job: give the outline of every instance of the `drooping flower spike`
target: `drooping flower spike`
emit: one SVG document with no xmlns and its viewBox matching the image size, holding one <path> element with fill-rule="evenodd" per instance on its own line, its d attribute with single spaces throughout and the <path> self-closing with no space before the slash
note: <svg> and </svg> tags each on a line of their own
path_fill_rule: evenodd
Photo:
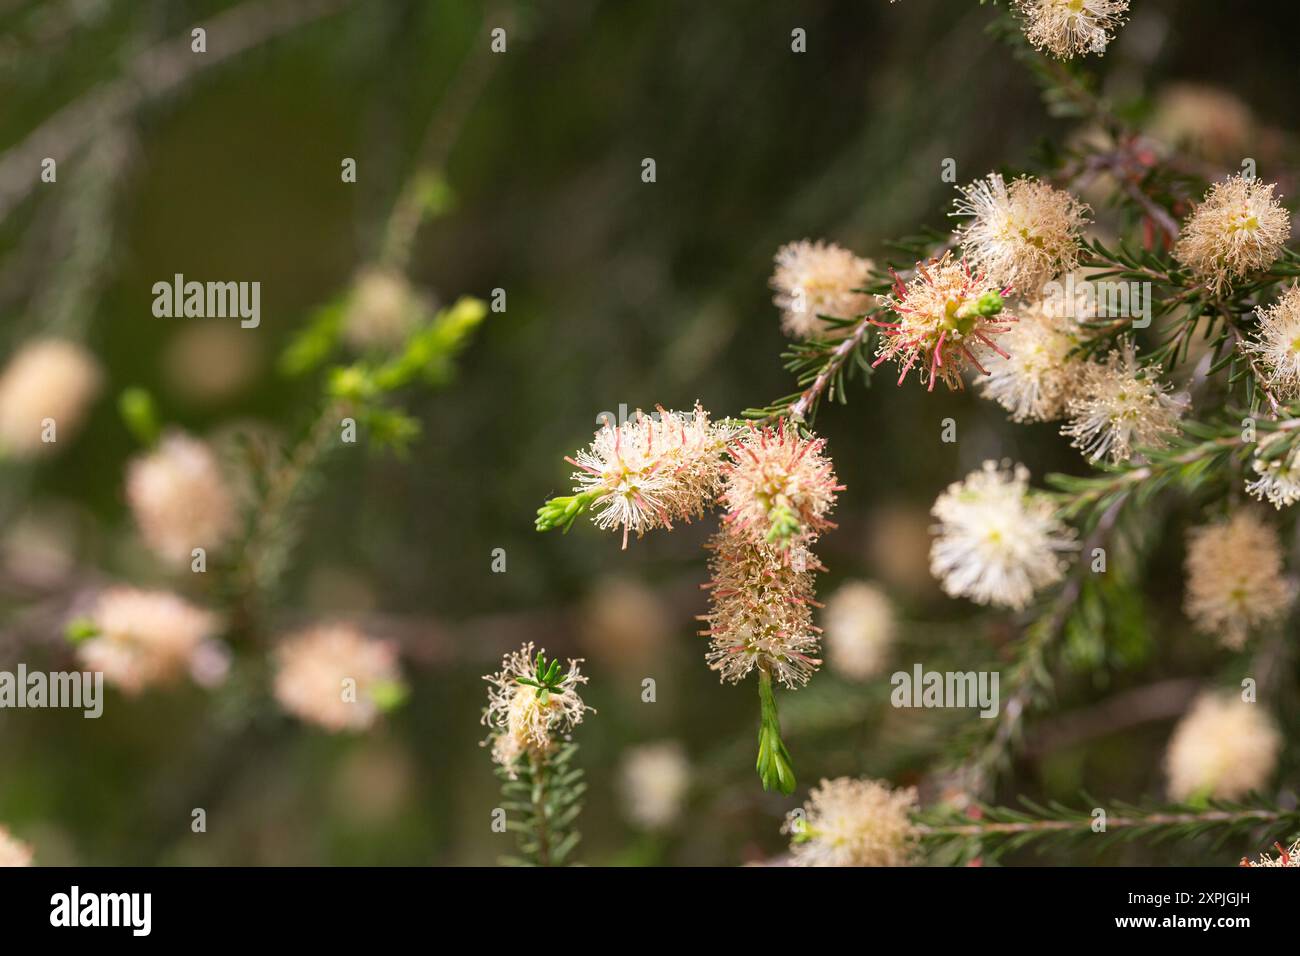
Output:
<svg viewBox="0 0 1300 956">
<path fill-rule="evenodd" d="M 820 629 L 813 624 L 812 611 L 816 606 L 813 572 L 822 569 L 815 557 L 805 551 L 794 561 L 773 547 L 753 542 L 724 528 L 706 545 L 712 553 L 709 564 L 713 579 L 702 587 L 710 591 L 711 610 L 700 619 L 708 626 L 701 634 L 711 639 L 706 658 L 711 669 L 718 672 L 721 681 L 737 684 L 757 668 L 792 690 L 805 684 L 821 663 L 817 657 Z"/>
</svg>

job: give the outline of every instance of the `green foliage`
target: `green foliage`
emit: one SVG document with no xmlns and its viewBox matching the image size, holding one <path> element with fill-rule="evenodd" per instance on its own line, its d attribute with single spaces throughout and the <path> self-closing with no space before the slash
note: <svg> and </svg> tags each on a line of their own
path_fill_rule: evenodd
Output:
<svg viewBox="0 0 1300 956">
<path fill-rule="evenodd" d="M 559 528 L 566 534 L 578 517 L 587 511 L 598 496 L 597 491 L 586 491 L 572 496 L 558 496 L 550 499 L 537 510 L 535 525 L 536 531 L 543 532 Z"/>
<path fill-rule="evenodd" d="M 279 369 L 284 374 L 294 378 L 315 370 L 325 363 L 338 347 L 344 320 L 349 303 L 349 296 L 340 296 L 316 309 L 282 352 L 279 361 Z"/>
<path fill-rule="evenodd" d="M 812 423 L 823 396 L 846 405 L 848 383 L 858 377 L 868 386 L 873 372 L 871 354 L 873 319 L 881 310 L 873 311 L 851 319 L 819 316 L 831 329 L 840 330 L 840 335 L 821 337 L 791 344 L 782 355 L 784 366 L 795 378 L 799 391 L 783 396 L 768 406 L 744 409 L 743 418 L 773 421 L 784 416 L 801 425 Z"/>
<path fill-rule="evenodd" d="M 503 808 L 507 815 L 506 828 L 517 835 L 520 857 L 504 857 L 503 863 L 527 866 L 561 866 L 567 864 L 581 837 L 575 825 L 583 807 L 582 798 L 586 790 L 582 769 L 572 764 L 579 747 L 573 743 L 563 743 L 546 753 L 531 752 L 517 759 L 511 768 L 498 767 L 496 771 L 502 782 Z"/>
<path fill-rule="evenodd" d="M 1030 846 L 1043 855 L 1060 849 L 1083 850 L 1098 853 L 1116 845 L 1141 839 L 1154 843 L 1173 840 L 1185 841 L 1212 836 L 1215 849 L 1231 838 L 1254 832 L 1261 845 L 1268 845 L 1268 837 L 1300 831 L 1300 811 L 1281 809 L 1255 796 L 1245 801 L 1206 801 L 1203 805 L 1175 804 L 1141 807 L 1123 802 L 1101 803 L 1084 794 L 1081 799 L 1092 806 L 1087 810 L 1073 809 L 1055 801 L 1042 804 L 1021 797 L 1024 810 L 978 803 L 964 810 L 939 806 L 916 815 L 921 840 L 930 862 L 955 866 L 978 859 L 985 862 L 995 861 L 1005 854 Z"/>
<path fill-rule="evenodd" d="M 148 391 L 140 387 L 129 387 L 120 394 L 118 402 L 119 413 L 127 429 L 141 445 L 148 447 L 156 443 L 161 433 L 161 426 L 155 401 Z"/>
<path fill-rule="evenodd" d="M 76 644 L 93 638 L 99 634 L 99 629 L 97 625 L 92 619 L 85 617 L 77 617 L 69 621 L 65 629 L 65 636 L 69 643 Z"/>
<path fill-rule="evenodd" d="M 535 663 L 535 679 L 520 677 L 516 678 L 516 683 L 537 688 L 539 692 L 537 696 L 539 705 L 544 707 L 548 703 L 550 694 L 560 692 L 566 675 L 561 668 L 561 663 L 558 658 L 547 661 L 543 651 L 538 651 Z"/>
<path fill-rule="evenodd" d="M 756 768 L 765 791 L 775 789 L 786 795 L 793 793 L 797 785 L 789 752 L 781 737 L 780 724 L 771 676 L 765 668 L 759 668 L 760 722 Z"/>
</svg>

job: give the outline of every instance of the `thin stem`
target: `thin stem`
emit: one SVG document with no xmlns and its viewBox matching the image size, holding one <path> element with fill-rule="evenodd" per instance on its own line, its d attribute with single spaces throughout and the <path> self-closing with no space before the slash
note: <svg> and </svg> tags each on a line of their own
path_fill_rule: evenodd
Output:
<svg viewBox="0 0 1300 956">
<path fill-rule="evenodd" d="M 1061 636 L 1082 594 L 1086 574 L 1090 573 L 1086 558 L 1094 549 L 1103 545 L 1115 527 L 1128 495 L 1127 491 L 1110 505 L 1082 546 L 1081 557 L 1071 576 L 1056 597 L 1049 617 L 1036 623 L 1025 636 L 1013 680 L 1014 689 L 999 713 L 991 738 L 961 773 L 973 792 L 982 793 L 991 785 L 994 773 L 1004 763 L 1021 736 L 1025 716 L 1042 690 L 1047 677 L 1046 652 Z"/>
<path fill-rule="evenodd" d="M 95 88 L 55 113 L 0 157 L 0 220 L 4 219 L 32 190 L 40 179 L 32 174 L 45 156 L 65 160 L 89 146 L 107 129 L 118 125 L 147 103 L 170 94 L 199 71 L 217 65 L 249 49 L 349 7 L 355 0 L 258 0 L 224 11 L 199 25 L 209 36 L 222 38 L 205 55 L 197 56 L 192 52 L 190 31 L 151 47 L 136 56 L 121 77 Z"/>
<path fill-rule="evenodd" d="M 259 596 L 272 586 L 278 574 L 273 557 L 276 546 L 285 551 L 291 544 L 285 539 L 284 525 L 292 508 L 297 502 L 305 481 L 327 450 L 343 418 L 347 416 L 351 406 L 348 401 L 336 400 L 328 403 L 306 434 L 295 447 L 288 460 L 274 472 L 251 520 L 251 530 L 242 552 L 243 560 L 234 575 L 237 612 L 243 626 L 251 631 Z"/>
<path fill-rule="evenodd" d="M 1127 817 L 1106 816 L 1106 831 L 1138 827 L 1151 827 L 1248 822 L 1272 823 L 1295 816 L 1295 811 L 1251 809 L 1237 811 L 1213 810 L 1191 813 L 1153 813 L 1148 815 Z M 922 839 L 952 837 L 978 837 L 990 834 L 1044 833 L 1090 829 L 1093 823 L 1090 817 L 1066 820 L 1046 819 L 1007 822 L 981 821 L 956 825 L 932 825 L 918 824 L 917 829 Z"/>
<path fill-rule="evenodd" d="M 417 154 L 416 168 L 406 181 L 392 209 L 385 228 L 381 257 L 390 266 L 404 272 L 408 263 L 415 236 L 426 215 L 422 195 L 425 186 L 423 172 L 440 172 L 446 164 L 467 119 L 502 57 L 491 54 L 485 44 L 480 44 L 468 54 L 458 68 L 447 92 L 429 123 Z M 484 11 L 483 24 L 489 24 L 497 14 L 494 6 Z"/>
<path fill-rule="evenodd" d="M 859 318 L 849 335 L 832 351 L 825 364 L 814 380 L 788 409 L 786 413 L 793 422 L 803 423 L 811 416 L 824 393 L 830 385 L 840 370 L 861 344 L 870 331 L 876 311 L 874 310 Z"/>
<path fill-rule="evenodd" d="M 537 848 L 536 853 L 537 861 L 540 866 L 550 866 L 551 838 L 547 806 L 548 798 L 547 792 L 549 769 L 546 755 L 532 749 L 529 754 L 532 787 L 531 798 L 536 829 Z"/>
</svg>

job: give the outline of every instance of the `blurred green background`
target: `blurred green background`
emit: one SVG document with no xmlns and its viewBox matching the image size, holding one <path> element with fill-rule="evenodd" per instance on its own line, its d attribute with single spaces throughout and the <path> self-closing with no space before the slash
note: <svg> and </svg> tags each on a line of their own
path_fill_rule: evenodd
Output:
<svg viewBox="0 0 1300 956">
<path fill-rule="evenodd" d="M 488 317 L 447 389 L 407 397 L 424 430 L 408 458 L 358 449 L 332 458 L 275 612 L 283 627 L 342 615 L 401 641 L 412 694 L 404 707 L 366 735 L 332 737 L 274 714 L 249 679 L 211 693 L 187 685 L 129 700 L 112 693 L 100 721 L 61 711 L 0 712 L 0 820 L 36 848 L 38 863 L 491 864 L 511 846 L 489 823 L 499 799 L 479 720 L 487 673 L 522 640 L 585 659 L 594 714 L 577 731 L 590 784 L 579 859 L 598 864 L 734 864 L 780 852 L 779 819 L 797 800 L 761 792 L 752 770 L 755 688 L 717 685 L 695 634 L 709 521 L 628 544 L 582 523 L 565 537 L 532 531 L 535 507 L 569 486 L 564 455 L 588 441 L 601 411 L 702 404 L 720 417 L 791 391 L 768 282 L 774 250 L 791 239 L 826 237 L 883 262 L 888 239 L 946 225 L 945 157 L 964 183 L 995 168 L 1026 169 L 1041 137 L 1064 141 L 1074 127 L 1045 115 L 1032 76 L 984 31 L 997 13 L 970 1 L 552 3 L 380 2 L 346 4 L 192 77 L 92 133 L 87 149 L 60 161 L 58 186 L 38 185 L 0 226 L 0 342 L 5 352 L 42 331 L 81 338 L 106 366 L 107 386 L 76 442 L 35 466 L 4 464 L 0 666 L 66 666 L 59 615 L 79 593 L 107 579 L 203 590 L 168 577 L 140 553 L 122 497 L 122 466 L 135 449 L 112 401 L 129 384 L 151 389 L 169 421 L 208 436 L 235 422 L 262 421 L 289 439 L 310 420 L 320 384 L 278 376 L 274 360 L 293 334 L 375 254 L 393 199 L 419 163 L 420 143 L 474 63 L 488 58 L 481 89 L 445 139 L 448 207 L 418 232 L 409 278 L 440 302 L 505 289 L 508 310 Z M 988 457 L 1015 457 L 1035 472 L 1084 469 L 1053 426 L 1015 426 L 976 396 L 895 388 L 886 376 L 818 417 L 843 483 L 837 530 L 822 541 L 823 596 L 854 577 L 881 581 L 908 623 L 897 661 L 975 665 L 995 657 L 1013 635 L 1009 620 L 942 597 L 926 574 L 926 510 L 943 487 Z M 1197 0 L 1136 0 L 1131 21 L 1104 58 L 1088 60 L 1115 99 L 1144 116 L 1171 82 L 1220 85 L 1246 102 L 1263 128 L 1294 129 L 1294 6 Z M 45 120 L 126 73 L 144 50 L 230 8 L 222 2 L 0 2 L 0 165 Z M 868 774 L 916 783 L 973 715 L 891 711 L 886 680 L 853 686 L 826 672 L 801 693 L 780 695 L 802 790 L 824 775 Z M 1087 746 L 1020 761 L 1000 794 L 1158 796 L 1166 724 L 1154 723 Z M 1213 668 L 1210 642 L 1183 638 L 1176 550 L 1153 560 L 1148 603 L 1100 687 L 1084 675 L 1060 688 L 1063 709 L 1113 689 Z M 620 769 L 630 746 L 679 740 L 692 764 L 692 787 L 679 820 L 655 834 L 631 823 L 620 793 Z M 262 282 L 261 328 L 225 326 L 195 344 L 191 320 L 153 318 L 151 285 L 178 274 Z M 39 588 L 28 583 L 33 533 L 58 540 Z M 1190 850 L 1132 848 L 1111 862 L 1195 861 Z M 488 28 L 507 24 L 508 52 L 489 54 Z M 209 390 L 194 384 L 207 367 L 234 372 Z M 341 158 L 357 159 L 358 183 L 340 183 Z M 960 423 L 957 444 L 938 440 L 945 417 Z M 207 810 L 207 833 L 189 832 L 193 807 Z M 807 54 L 790 52 L 793 28 L 807 30 Z M 641 703 L 642 678 L 656 678 L 657 702 Z M 265 647 L 237 649 L 253 672 Z M 656 160 L 657 182 L 641 182 L 644 157 Z M 507 572 L 491 572 L 494 548 L 506 549 Z"/>
</svg>

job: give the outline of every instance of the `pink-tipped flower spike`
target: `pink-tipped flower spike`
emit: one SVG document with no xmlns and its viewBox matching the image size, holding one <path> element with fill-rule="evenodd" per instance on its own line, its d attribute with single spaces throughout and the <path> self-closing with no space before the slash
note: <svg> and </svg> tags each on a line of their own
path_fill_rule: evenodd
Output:
<svg viewBox="0 0 1300 956">
<path fill-rule="evenodd" d="M 609 423 L 598 430 L 591 445 L 567 460 L 579 470 L 574 471 L 575 495 L 550 499 L 538 512 L 537 529 L 543 531 L 558 527 L 567 531 L 578 516 L 591 509 L 595 523 L 603 529 L 621 530 L 624 548 L 630 531 L 638 536 L 655 528 L 671 528 L 676 521 L 690 521 L 711 504 L 720 489 L 723 455 L 736 430 L 731 423 L 711 423 L 707 412 L 697 404 L 691 412 L 673 412 L 660 408 L 655 415 L 642 414 L 616 427 Z"/>
<path fill-rule="evenodd" d="M 988 276 L 971 270 L 965 261 L 954 260 L 949 252 L 940 259 L 917 264 L 915 276 L 907 284 L 896 274 L 892 295 L 879 297 L 879 301 L 899 318 L 895 321 L 872 320 L 882 331 L 874 367 L 891 360 L 900 365 L 899 386 L 914 366 L 919 369 L 922 382 L 927 382 L 931 391 L 939 378 L 951 389 L 963 388 L 962 372 L 970 366 L 986 374 L 978 356 L 992 352 L 1007 357 L 1007 353 L 994 342 L 993 336 L 1008 331 L 1015 318 L 1004 313 L 1004 297 L 1011 290 L 998 287 Z"/>
<path fill-rule="evenodd" d="M 812 612 L 816 606 L 813 572 L 821 567 L 810 553 L 803 552 L 799 561 L 788 561 L 776 548 L 755 542 L 724 528 L 709 541 L 711 581 L 703 586 L 710 592 L 711 610 L 700 619 L 709 626 L 701 633 L 711 639 L 707 658 L 710 668 L 718 672 L 722 681 L 736 684 L 757 668 L 766 672 L 790 689 L 804 685 L 822 662 L 817 658 L 820 629 L 813 625 Z"/>
<path fill-rule="evenodd" d="M 782 419 L 776 428 L 754 426 L 727 448 L 730 459 L 723 467 L 723 485 L 720 500 L 727 513 L 723 520 L 731 532 L 753 543 L 773 546 L 782 552 L 793 546 L 808 546 L 823 530 L 834 526 L 827 517 L 843 487 L 837 483 L 832 463 L 824 454 L 825 439 L 802 437 Z"/>
</svg>

